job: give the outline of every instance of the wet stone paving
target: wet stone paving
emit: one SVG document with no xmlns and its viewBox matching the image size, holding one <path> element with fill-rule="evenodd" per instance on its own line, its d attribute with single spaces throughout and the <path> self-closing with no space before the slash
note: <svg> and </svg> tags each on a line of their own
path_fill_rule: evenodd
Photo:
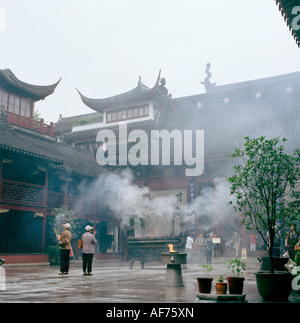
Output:
<svg viewBox="0 0 300 323">
<path fill-rule="evenodd" d="M 165 287 L 166 266 L 158 262 L 146 263 L 142 270 L 139 262 L 134 263 L 133 269 L 129 269 L 129 263 L 123 262 L 114 263 L 98 261 L 94 261 L 93 268 L 93 276 L 82 276 L 81 260 L 71 261 L 69 275 L 63 276 L 58 276 L 59 266 L 4 266 L 6 278 L 5 283 L 5 290 L 0 290 L 0 303 L 211 303 L 215 301 L 200 300 L 197 296 L 198 288 L 196 277 L 205 276 L 204 269 L 197 264 L 190 264 L 187 268 L 182 270 L 184 287 Z M 260 266 L 257 258 L 247 258 L 247 270 L 244 274 L 245 279 L 244 290 L 247 303 L 263 303 L 257 291 L 254 271 L 258 271 Z M 221 274 L 226 278 L 231 272 L 226 267 L 226 258 L 213 258 L 213 270 L 209 275 L 215 279 Z M 289 303 L 300 303 L 300 297 L 293 291 L 289 299 Z M 214 285 L 211 292 L 215 292 Z"/>
</svg>

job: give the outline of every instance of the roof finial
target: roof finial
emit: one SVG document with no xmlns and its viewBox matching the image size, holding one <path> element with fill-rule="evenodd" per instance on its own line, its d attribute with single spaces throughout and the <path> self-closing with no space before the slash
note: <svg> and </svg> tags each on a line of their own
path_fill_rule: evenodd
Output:
<svg viewBox="0 0 300 323">
<path fill-rule="evenodd" d="M 138 76 L 139 80 L 138 81 L 138 85 L 139 87 L 143 85 L 141 76 Z"/>
<path fill-rule="evenodd" d="M 214 88 L 216 85 L 216 83 L 211 83 L 210 79 L 212 75 L 210 72 L 211 63 L 210 65 L 209 61 L 206 65 L 206 69 L 205 71 L 207 75 L 205 79 L 204 78 L 204 82 L 200 82 L 205 86 L 206 92 L 211 92 Z"/>
<path fill-rule="evenodd" d="M 161 78 L 160 83 L 160 87 L 159 85 L 160 92 L 163 96 L 167 96 L 168 94 L 168 89 L 164 86 L 166 85 L 166 81 L 165 78 Z"/>
</svg>

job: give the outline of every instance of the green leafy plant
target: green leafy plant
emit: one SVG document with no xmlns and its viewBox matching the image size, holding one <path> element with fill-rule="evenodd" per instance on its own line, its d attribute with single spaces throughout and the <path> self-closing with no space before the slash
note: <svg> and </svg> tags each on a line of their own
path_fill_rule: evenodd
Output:
<svg viewBox="0 0 300 323">
<path fill-rule="evenodd" d="M 300 176 L 300 150 L 295 150 L 294 154 L 287 154 L 279 138 L 267 139 L 263 136 L 254 140 L 246 136 L 243 149 L 236 149 L 232 157 L 240 159 L 238 165 L 233 167 L 234 173 L 228 180 L 231 185 L 231 195 L 235 196 L 236 202 L 230 201 L 237 213 L 243 217 L 242 223 L 247 229 L 258 231 L 267 247 L 270 260 L 271 273 L 274 273 L 274 265 L 273 252 L 275 239 L 286 226 L 290 226 L 293 222 L 297 222 L 300 214 L 300 193 L 297 187 L 297 182 Z M 283 137 L 282 142 L 284 143 L 288 140 Z"/>
<path fill-rule="evenodd" d="M 217 282 L 224 282 L 223 277 L 223 275 L 219 275 L 218 279 L 217 277 Z"/>
<path fill-rule="evenodd" d="M 203 264 L 202 267 L 205 271 L 208 278 L 210 272 L 214 269 L 213 268 L 211 265 L 207 264 Z"/>
<path fill-rule="evenodd" d="M 58 246 L 49 246 L 45 248 L 45 252 L 49 255 L 50 258 L 55 258 L 60 256 L 60 247 Z"/>
<path fill-rule="evenodd" d="M 246 270 L 246 264 L 239 259 L 241 258 L 232 258 L 227 261 L 227 268 L 230 269 L 235 277 L 240 277 L 240 274 L 242 274 L 242 272 Z"/>
<path fill-rule="evenodd" d="M 296 266 L 300 266 L 300 251 L 297 251 L 295 258 L 295 260 Z"/>
<path fill-rule="evenodd" d="M 84 118 L 80 119 L 77 119 L 73 120 L 70 122 L 72 126 L 77 126 L 91 124 L 99 122 L 99 117 L 97 116 L 92 116 Z"/>
</svg>

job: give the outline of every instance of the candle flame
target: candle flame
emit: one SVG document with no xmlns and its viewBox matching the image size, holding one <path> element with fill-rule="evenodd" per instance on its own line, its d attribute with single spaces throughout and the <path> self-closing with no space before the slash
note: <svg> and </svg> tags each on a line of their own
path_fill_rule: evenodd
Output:
<svg viewBox="0 0 300 323">
<path fill-rule="evenodd" d="M 170 254 L 171 253 L 178 252 L 173 249 L 173 244 L 168 244 Z"/>
</svg>

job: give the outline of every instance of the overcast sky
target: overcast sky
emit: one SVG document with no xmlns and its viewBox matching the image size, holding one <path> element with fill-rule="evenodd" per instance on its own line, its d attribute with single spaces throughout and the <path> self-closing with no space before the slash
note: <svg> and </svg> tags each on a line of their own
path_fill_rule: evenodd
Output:
<svg viewBox="0 0 300 323">
<path fill-rule="evenodd" d="M 274 0 L 27 0 L 0 0 L 0 9 L 2 24 L 5 17 L 5 28 L 0 29 L 1 45 L 1 69 L 10 68 L 21 81 L 39 85 L 53 84 L 62 76 L 62 81 L 53 95 L 35 105 L 46 121 L 57 121 L 60 113 L 65 117 L 93 112 L 83 104 L 75 88 L 76 87 L 86 96 L 94 98 L 103 98 L 119 94 L 133 89 L 137 84 L 139 75 L 146 86 L 153 87 L 160 69 L 167 82 L 167 88 L 174 98 L 202 93 L 205 89 L 201 83 L 204 79 L 206 63 L 211 62 L 212 82 L 221 85 L 299 71 L 300 61 L 300 52 Z"/>
</svg>

